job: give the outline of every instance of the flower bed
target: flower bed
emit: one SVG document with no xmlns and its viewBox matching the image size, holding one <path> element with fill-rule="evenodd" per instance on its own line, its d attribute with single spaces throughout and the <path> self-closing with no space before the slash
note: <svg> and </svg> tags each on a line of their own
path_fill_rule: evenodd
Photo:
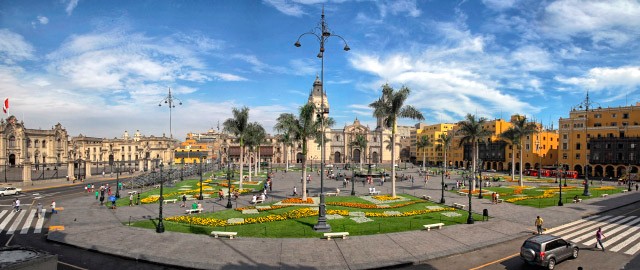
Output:
<svg viewBox="0 0 640 270">
<path fill-rule="evenodd" d="M 393 197 L 389 195 L 376 195 L 371 197 L 373 198 L 380 201 L 398 200 L 403 199 L 400 197 Z"/>
<path fill-rule="evenodd" d="M 330 205 L 341 206 L 348 207 L 366 209 L 372 209 L 393 208 L 397 208 L 417 203 L 420 201 L 410 201 L 404 203 L 398 204 L 391 206 L 381 206 L 374 204 L 355 203 L 351 202 L 328 202 L 325 204 Z"/>
<path fill-rule="evenodd" d="M 314 202 L 312 198 L 308 198 L 304 201 L 300 198 L 287 198 L 283 200 L 282 199 L 282 203 L 293 204 L 313 204 Z"/>
</svg>

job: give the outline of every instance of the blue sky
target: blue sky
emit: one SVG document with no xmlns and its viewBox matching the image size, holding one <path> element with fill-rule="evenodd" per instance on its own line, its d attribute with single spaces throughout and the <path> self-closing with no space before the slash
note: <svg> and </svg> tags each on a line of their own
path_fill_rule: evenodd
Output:
<svg viewBox="0 0 640 270">
<path fill-rule="evenodd" d="M 299 35 L 312 29 L 319 23 L 323 3 L 329 29 L 345 38 L 352 50 L 345 53 L 341 39 L 329 37 L 325 54 L 325 88 L 338 128 L 356 119 L 373 128 L 375 124 L 369 104 L 381 94 L 381 84 L 388 83 L 396 88 L 406 85 L 413 91 L 407 102 L 422 111 L 428 123 L 457 122 L 470 112 L 493 119 L 520 113 L 557 128 L 558 117 L 568 117 L 569 110 L 583 100 L 587 91 L 601 107 L 630 105 L 640 101 L 640 1 L 581 1 L 495 0 L 369 1 L 363 0 L 165 1 L 161 0 L 115 1 L 52 0 L 42 1 L 0 0 L 0 98 L 10 97 L 10 112 L 26 122 L 27 127 L 47 129 L 60 122 L 72 136 L 83 135 L 112 138 L 138 129 L 145 135 L 169 135 L 169 109 L 158 105 L 170 88 L 183 104 L 173 110 L 173 136 L 182 139 L 186 133 L 206 131 L 230 117 L 232 107 L 249 106 L 250 120 L 260 122 L 270 132 L 279 113 L 294 112 L 306 101 L 316 75 L 320 73 L 317 41 L 311 36 L 302 37 L 300 49 L 293 46 Z M 416 124 L 411 120 L 402 120 L 402 125 Z"/>
</svg>

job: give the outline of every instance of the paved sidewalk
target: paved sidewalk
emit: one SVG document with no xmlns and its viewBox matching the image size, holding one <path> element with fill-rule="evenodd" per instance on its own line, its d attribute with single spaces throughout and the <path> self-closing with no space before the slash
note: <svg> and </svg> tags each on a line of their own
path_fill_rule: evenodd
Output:
<svg viewBox="0 0 640 270">
<path fill-rule="evenodd" d="M 488 222 L 477 221 L 472 225 L 463 224 L 444 227 L 440 230 L 416 231 L 352 237 L 345 240 L 308 239 L 240 238 L 235 239 L 215 238 L 203 235 L 168 232 L 159 234 L 152 230 L 128 227 L 126 223 L 130 220 L 158 217 L 158 208 L 157 204 L 128 207 L 120 207 L 115 211 L 100 206 L 93 196 L 83 196 L 63 202 L 64 211 L 60 212 L 53 225 L 65 225 L 64 231 L 49 232 L 49 240 L 83 248 L 130 258 L 190 268 L 212 269 L 362 269 L 419 263 L 435 258 L 466 252 L 531 234 L 534 230 L 535 215 L 541 215 L 545 220 L 545 227 L 553 227 L 577 220 L 583 217 L 639 201 L 639 191 L 614 195 L 603 198 L 594 198 L 579 204 L 567 204 L 563 207 L 552 207 L 541 209 L 518 206 L 509 203 L 491 204 L 488 200 L 472 199 L 474 212 L 480 213 L 487 208 L 492 217 Z M 295 184 L 300 191 L 299 174 L 290 173 L 286 174 L 276 173 L 272 198 L 276 200 L 288 196 Z M 398 190 L 413 195 L 428 195 L 438 202 L 440 198 L 440 179 L 430 181 L 427 188 L 408 181 L 398 182 Z M 446 204 L 459 203 L 467 205 L 469 198 L 445 191 Z M 214 199 L 203 202 L 205 212 L 223 210 L 226 201 L 218 202 Z M 168 204 L 164 209 L 164 216 L 182 215 L 185 211 L 176 204 Z M 347 196 L 351 190 L 343 190 L 341 181 L 325 180 L 326 191 L 340 187 Z M 317 192 L 318 177 L 314 174 L 309 193 Z M 357 194 L 365 194 L 369 186 L 355 184 Z M 248 197 L 239 198 L 238 206 L 246 205 Z M 386 191 L 390 182 L 381 187 L 377 185 L 375 189 Z M 450 186 L 453 180 L 447 180 Z"/>
</svg>

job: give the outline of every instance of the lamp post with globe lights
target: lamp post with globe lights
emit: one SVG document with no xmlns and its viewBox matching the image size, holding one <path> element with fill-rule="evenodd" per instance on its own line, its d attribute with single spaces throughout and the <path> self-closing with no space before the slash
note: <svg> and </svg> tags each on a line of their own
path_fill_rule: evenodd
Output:
<svg viewBox="0 0 640 270">
<path fill-rule="evenodd" d="M 325 43 L 332 36 L 341 39 L 345 45 L 343 49 L 347 51 L 351 50 L 344 38 L 331 32 L 325 21 L 324 9 L 323 7 L 320 23 L 310 31 L 300 35 L 294 45 L 296 47 L 301 47 L 300 39 L 304 36 L 307 35 L 315 36 L 320 46 L 317 57 L 321 59 L 321 98 L 320 111 L 318 112 L 321 123 L 321 127 L 323 132 L 320 143 L 321 149 L 320 172 L 320 197 L 318 223 L 314 227 L 314 231 L 325 232 L 332 230 L 326 220 L 326 209 L 324 189 L 324 174 L 325 152 L 325 140 L 324 136 L 325 124 L 325 118 L 328 113 L 328 108 L 325 108 L 324 99 L 325 92 L 324 89 L 324 61 Z"/>
</svg>

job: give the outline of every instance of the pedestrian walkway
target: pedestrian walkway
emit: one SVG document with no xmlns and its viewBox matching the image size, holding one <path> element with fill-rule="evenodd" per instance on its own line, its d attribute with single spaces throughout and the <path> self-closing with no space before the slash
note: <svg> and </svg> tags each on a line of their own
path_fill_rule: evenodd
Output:
<svg viewBox="0 0 640 270">
<path fill-rule="evenodd" d="M 155 204 L 120 207 L 114 210 L 101 206 L 90 196 L 82 196 L 65 202 L 65 211 L 60 213 L 52 224 L 66 226 L 64 231 L 49 232 L 48 239 L 52 241 L 133 259 L 151 261 L 163 264 L 202 269 L 260 269 L 267 268 L 290 269 L 294 268 L 333 269 L 366 269 L 420 263 L 436 258 L 473 251 L 490 245 L 530 235 L 535 230 L 534 219 L 538 214 L 545 219 L 545 225 L 550 227 L 567 225 L 564 229 L 576 227 L 567 233 L 575 233 L 583 229 L 579 222 L 600 222 L 608 219 L 598 216 L 588 217 L 604 211 L 639 201 L 640 193 L 628 193 L 587 200 L 582 203 L 541 209 L 516 205 L 508 203 L 492 204 L 489 199 L 479 199 L 474 195 L 471 200 L 473 212 L 481 214 L 483 209 L 487 209 L 491 217 L 488 221 L 477 221 L 471 225 L 463 224 L 444 227 L 440 230 L 422 231 L 418 230 L 377 235 L 358 236 L 330 241 L 314 238 L 289 239 L 275 238 L 248 238 L 241 235 L 236 239 L 213 238 L 206 235 L 169 232 L 157 233 L 152 229 L 133 228 L 126 225 L 129 220 L 150 219 L 155 220 L 158 216 L 159 206 Z M 300 173 L 275 173 L 274 180 L 274 189 L 267 202 L 278 200 L 291 196 L 291 190 L 296 185 L 301 193 Z M 406 181 L 397 181 L 398 193 L 419 196 L 426 195 L 438 202 L 441 197 L 440 181 L 430 181 L 426 187 Z M 205 212 L 224 210 L 227 200 L 203 200 Z M 469 198 L 446 191 L 444 195 L 447 205 L 458 203 L 469 206 Z M 349 196 L 351 184 L 345 191 L 341 181 L 325 179 L 325 193 L 337 187 L 342 189 L 341 196 Z M 179 203 L 163 205 L 163 217 L 185 214 Z M 610 223 L 636 227 L 632 218 L 622 217 Z M 368 194 L 368 185 L 357 182 L 354 188 L 357 195 Z M 250 198 L 244 195 L 232 203 L 234 208 L 248 205 Z M 632 238 L 616 240 L 605 239 L 605 246 L 610 249 Z M 312 181 L 308 188 L 311 195 L 319 192 L 319 181 Z M 375 187 L 384 194 L 390 194 L 390 184 Z M 632 251 L 636 238 L 625 248 L 621 252 Z M 624 227 L 618 231 L 606 236 L 613 238 L 624 232 Z M 595 231 L 585 231 L 574 236 L 594 235 Z M 108 234 L 96 234 L 95 231 L 108 231 Z M 445 181 L 451 186 L 455 179 Z M 581 242 L 592 240 L 586 236 Z M 615 226 L 607 229 L 612 230 L 619 228 Z M 608 241 L 616 245 L 607 245 Z"/>
<path fill-rule="evenodd" d="M 28 234 L 29 232 L 39 234 L 37 233 L 42 233 L 42 229 L 46 218 L 45 215 L 45 209 L 42 209 L 41 218 L 36 218 L 36 209 L 24 209 L 16 213 L 14 210 L 0 210 L 0 233 L 4 233 L 8 235 L 17 234 Z"/>
<path fill-rule="evenodd" d="M 636 216 L 620 216 L 594 215 L 587 218 L 582 219 L 545 231 L 545 234 L 551 234 L 563 237 L 565 239 L 581 245 L 581 248 L 594 248 L 596 242 L 595 235 L 598 228 L 601 227 L 605 237 L 602 241 L 605 246 L 606 251 L 619 252 L 630 255 L 636 254 L 640 248 L 640 217 Z"/>
</svg>

